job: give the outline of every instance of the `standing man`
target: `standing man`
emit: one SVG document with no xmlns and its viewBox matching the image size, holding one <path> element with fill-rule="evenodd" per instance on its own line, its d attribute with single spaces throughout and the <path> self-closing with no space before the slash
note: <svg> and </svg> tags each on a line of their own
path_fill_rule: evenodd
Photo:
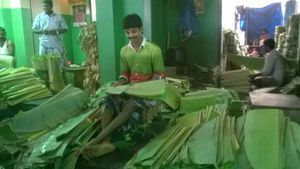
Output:
<svg viewBox="0 0 300 169">
<path fill-rule="evenodd" d="M 264 66 L 262 70 L 257 74 L 251 75 L 250 78 L 250 82 L 259 88 L 266 87 L 275 86 L 279 87 L 283 84 L 284 68 L 284 64 L 283 57 L 279 52 L 275 50 L 275 41 L 272 39 L 268 39 L 263 42 L 263 51 L 266 53 Z"/>
<path fill-rule="evenodd" d="M 10 40 L 6 39 L 6 30 L 2 27 L 0 27 L 0 69 L 4 67 L 6 68 L 15 66 L 14 65 L 14 58 L 13 58 L 15 50 L 14 45 L 14 43 Z"/>
<path fill-rule="evenodd" d="M 44 12 L 36 16 L 34 20 L 32 30 L 33 28 L 33 33 L 38 34 L 40 34 L 39 41 L 39 54 L 41 55 L 45 54 L 50 53 L 56 54 L 62 57 L 63 63 L 64 63 L 66 55 L 63 44 L 60 34 L 67 32 L 68 27 L 63 17 L 53 12 L 53 4 L 52 0 L 42 0 L 42 4 L 43 10 Z"/>
<path fill-rule="evenodd" d="M 165 77 L 163 59 L 161 49 L 155 44 L 146 40 L 147 39 L 143 36 L 142 19 L 136 14 L 126 15 L 123 21 L 123 27 L 126 35 L 129 40 L 129 44 L 128 44 L 122 48 L 120 53 L 121 57 L 121 74 L 118 81 L 117 81 L 112 85 L 115 86 L 131 83 L 135 83 L 148 81 L 156 79 L 161 79 Z M 111 143 L 110 136 L 113 132 L 127 122 L 133 112 L 138 112 L 138 116 L 141 116 L 141 110 L 150 108 L 158 104 L 151 100 L 147 100 L 139 98 L 121 95 L 109 95 L 106 99 L 105 104 L 100 106 L 105 106 L 103 112 L 101 112 L 101 108 L 97 109 L 99 113 L 102 113 L 101 118 L 102 131 L 98 136 L 90 141 L 85 147 L 83 151 L 84 158 L 94 158 L 111 152 L 115 150 L 115 146 Z"/>
</svg>

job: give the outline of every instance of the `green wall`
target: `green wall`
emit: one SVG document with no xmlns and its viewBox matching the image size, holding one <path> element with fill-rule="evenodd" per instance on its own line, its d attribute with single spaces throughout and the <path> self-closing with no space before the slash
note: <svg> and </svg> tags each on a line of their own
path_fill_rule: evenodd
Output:
<svg viewBox="0 0 300 169">
<path fill-rule="evenodd" d="M 17 8 L 10 9 L 6 8 L 1 8 L 0 13 L 0 26 L 3 26 L 6 30 L 7 34 L 7 38 L 11 40 L 15 43 L 15 55 L 17 63 L 17 66 L 27 66 L 31 65 L 30 57 L 34 54 L 33 38 L 31 32 L 31 22 L 29 22 L 31 17 L 31 13 L 29 9 Z M 28 44 L 32 44 L 33 45 L 28 45 Z"/>
<path fill-rule="evenodd" d="M 183 42 L 180 41 L 179 30 L 179 19 L 183 5 L 184 0 L 151 0 L 150 7 L 144 5 L 145 1 L 129 0 L 115 1 L 99 0 L 96 5 L 97 7 L 97 26 L 100 58 L 101 84 L 117 79 L 119 72 L 119 49 L 127 43 L 127 42 L 122 29 L 122 18 L 127 14 L 134 12 L 142 16 L 143 20 L 150 18 L 145 18 L 145 11 L 151 8 L 151 16 L 151 27 L 144 26 L 144 30 L 151 29 L 150 33 L 151 37 L 146 37 L 160 46 L 163 52 L 165 57 L 167 49 L 180 46 L 185 48 L 186 52 L 186 58 L 187 66 L 190 67 L 194 64 L 209 67 L 213 67 L 219 64 L 220 60 L 221 24 L 221 0 L 205 0 L 205 14 L 197 14 L 200 24 L 200 31 L 195 37 Z"/>
<path fill-rule="evenodd" d="M 191 67 L 193 64 L 197 64 L 208 67 L 213 67 L 219 64 L 220 52 L 221 30 L 221 0 L 205 0 L 205 10 L 204 14 L 197 14 L 200 24 L 200 32 L 195 37 L 183 42 L 180 41 L 179 30 L 179 20 L 184 1 L 180 0 L 152 0 L 152 40 L 158 44 L 162 49 L 165 57 L 166 50 L 170 48 L 179 46 L 185 48 L 186 54 L 186 58 L 187 66 Z"/>
<path fill-rule="evenodd" d="M 205 0 L 205 14 L 199 14 L 198 17 L 200 24 L 200 32 L 198 37 L 186 42 L 187 49 L 188 61 L 188 65 L 191 65 L 196 62 L 198 64 L 204 66 L 213 67 L 219 64 L 220 60 L 221 46 L 221 9 L 221 4 L 220 0 Z"/>
<path fill-rule="evenodd" d="M 103 84 L 117 79 L 120 71 L 120 49 L 128 43 L 123 30 L 122 21 L 124 16 L 131 13 L 137 13 L 143 18 L 143 11 L 144 6 L 142 0 L 122 0 L 114 1 L 100 0 L 96 0 L 97 14 L 97 21 L 98 43 L 99 54 L 100 72 L 100 83 Z"/>
<path fill-rule="evenodd" d="M 178 24 L 181 10 L 183 4 L 183 0 L 152 0 L 152 12 L 151 10 L 152 16 L 151 20 L 152 24 L 152 34 L 151 32 L 152 41 L 159 45 L 161 47 L 163 54 L 164 57 L 168 57 L 166 55 L 167 49 L 174 47 L 177 47 L 183 45 L 180 43 L 179 32 L 179 28 Z"/>
<path fill-rule="evenodd" d="M 71 15 L 62 15 L 64 18 L 68 26 L 68 32 L 67 32 L 62 35 L 61 34 L 63 41 L 63 42 L 67 55 L 68 59 L 72 61 L 73 63 L 75 59 L 74 57 L 74 54 L 73 54 L 75 46 L 74 47 L 73 40 L 73 35 L 74 37 L 73 28 L 73 23 L 72 25 L 73 20 Z M 38 53 L 38 50 L 35 52 Z"/>
</svg>

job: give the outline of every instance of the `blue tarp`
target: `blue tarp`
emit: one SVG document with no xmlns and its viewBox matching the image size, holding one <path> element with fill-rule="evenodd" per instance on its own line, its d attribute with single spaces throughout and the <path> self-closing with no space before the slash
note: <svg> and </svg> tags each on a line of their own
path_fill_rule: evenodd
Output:
<svg viewBox="0 0 300 169">
<path fill-rule="evenodd" d="M 267 29 L 268 30 L 268 34 L 273 38 L 274 38 L 275 28 L 277 25 L 282 25 L 283 23 L 283 16 L 281 7 L 281 3 L 274 3 L 269 5 L 262 8 L 252 8 L 246 7 L 242 14 L 241 15 L 241 19 L 240 26 L 241 30 L 246 31 L 247 41 L 249 45 L 253 40 L 254 40 L 258 39 L 263 29 Z"/>
<path fill-rule="evenodd" d="M 198 33 L 200 29 L 199 22 L 198 18 L 197 17 L 195 9 L 194 2 L 193 0 L 185 0 L 185 3 L 180 16 L 179 25 L 179 30 L 181 33 L 182 34 L 186 34 L 184 33 L 189 32 L 193 34 L 196 33 Z"/>
</svg>

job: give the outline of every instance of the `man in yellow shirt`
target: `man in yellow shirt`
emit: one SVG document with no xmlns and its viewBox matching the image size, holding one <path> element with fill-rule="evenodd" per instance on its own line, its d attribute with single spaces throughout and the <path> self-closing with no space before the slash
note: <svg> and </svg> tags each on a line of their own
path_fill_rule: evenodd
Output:
<svg viewBox="0 0 300 169">
<path fill-rule="evenodd" d="M 112 86 L 125 85 L 123 84 L 143 82 L 156 79 L 161 79 L 165 77 L 164 68 L 164 64 L 161 50 L 158 46 L 151 42 L 148 42 L 143 35 L 142 22 L 141 18 L 136 14 L 126 15 L 123 21 L 123 27 L 126 35 L 130 42 L 121 49 L 121 74 L 118 81 L 116 81 Z M 121 95 L 108 95 L 104 104 L 105 108 L 101 116 L 101 120 L 102 130 L 98 136 L 90 141 L 85 147 L 83 151 L 84 158 L 94 158 L 115 151 L 115 146 L 111 143 L 110 136 L 113 132 L 127 122 L 134 112 L 138 112 L 138 116 L 141 116 L 141 110 L 151 108 L 157 104 L 156 101 Z M 99 108 L 99 112 L 101 112 L 101 108 Z"/>
</svg>

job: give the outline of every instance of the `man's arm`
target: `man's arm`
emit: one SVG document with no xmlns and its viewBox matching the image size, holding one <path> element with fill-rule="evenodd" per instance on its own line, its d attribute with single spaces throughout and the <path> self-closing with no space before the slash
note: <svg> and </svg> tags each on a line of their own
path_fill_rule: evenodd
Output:
<svg viewBox="0 0 300 169">
<path fill-rule="evenodd" d="M 62 34 L 67 32 L 68 28 L 66 23 L 64 19 L 60 16 L 59 17 L 59 25 L 56 26 L 59 28 L 55 29 L 44 29 L 40 28 L 39 21 L 40 23 L 40 19 L 39 14 L 35 19 L 33 23 L 33 29 L 32 27 L 33 33 L 38 34 L 53 35 L 57 35 Z"/>
<path fill-rule="evenodd" d="M 43 30 L 36 29 L 32 29 L 34 34 L 43 34 Z"/>
<path fill-rule="evenodd" d="M 58 34 L 66 33 L 68 31 L 68 27 L 65 20 L 61 15 L 60 17 L 60 23 L 58 31 L 57 29 L 56 32 Z"/>
<path fill-rule="evenodd" d="M 117 86 L 127 84 L 129 82 L 130 74 L 130 68 L 123 55 L 122 56 L 122 51 L 121 49 L 120 55 L 121 55 L 120 57 L 121 61 L 120 59 L 121 65 L 121 73 L 119 77 L 119 80 L 114 83 L 113 86 Z"/>
<path fill-rule="evenodd" d="M 32 30 L 34 34 L 43 34 L 43 31 L 40 27 L 40 23 L 39 25 L 40 21 L 40 17 L 41 16 L 37 15 L 34 20 L 33 23 Z"/>
<path fill-rule="evenodd" d="M 52 35 L 56 35 L 61 34 L 67 32 L 67 29 L 61 29 L 47 30 L 43 30 L 33 29 L 33 33 L 38 34 Z"/>
<path fill-rule="evenodd" d="M 126 79 L 123 78 L 119 79 L 119 80 L 114 82 L 112 85 L 114 87 L 127 84 L 128 82 Z"/>
<path fill-rule="evenodd" d="M 273 55 L 273 53 L 270 53 L 266 55 L 265 59 L 265 63 L 263 69 L 260 71 L 262 75 L 266 76 L 271 75 L 271 74 L 273 70 L 276 59 L 276 56 Z"/>
<path fill-rule="evenodd" d="M 153 75 L 153 80 L 164 79 L 165 77 L 165 70 L 163 58 L 162 53 L 160 48 L 159 47 L 153 52 L 152 59 Z"/>
<path fill-rule="evenodd" d="M 63 17 L 59 15 L 58 18 L 58 25 L 56 25 L 57 27 L 57 29 L 51 29 L 41 31 L 44 33 L 42 34 L 51 35 L 57 35 L 65 33 L 68 31 L 68 27 Z"/>
</svg>

